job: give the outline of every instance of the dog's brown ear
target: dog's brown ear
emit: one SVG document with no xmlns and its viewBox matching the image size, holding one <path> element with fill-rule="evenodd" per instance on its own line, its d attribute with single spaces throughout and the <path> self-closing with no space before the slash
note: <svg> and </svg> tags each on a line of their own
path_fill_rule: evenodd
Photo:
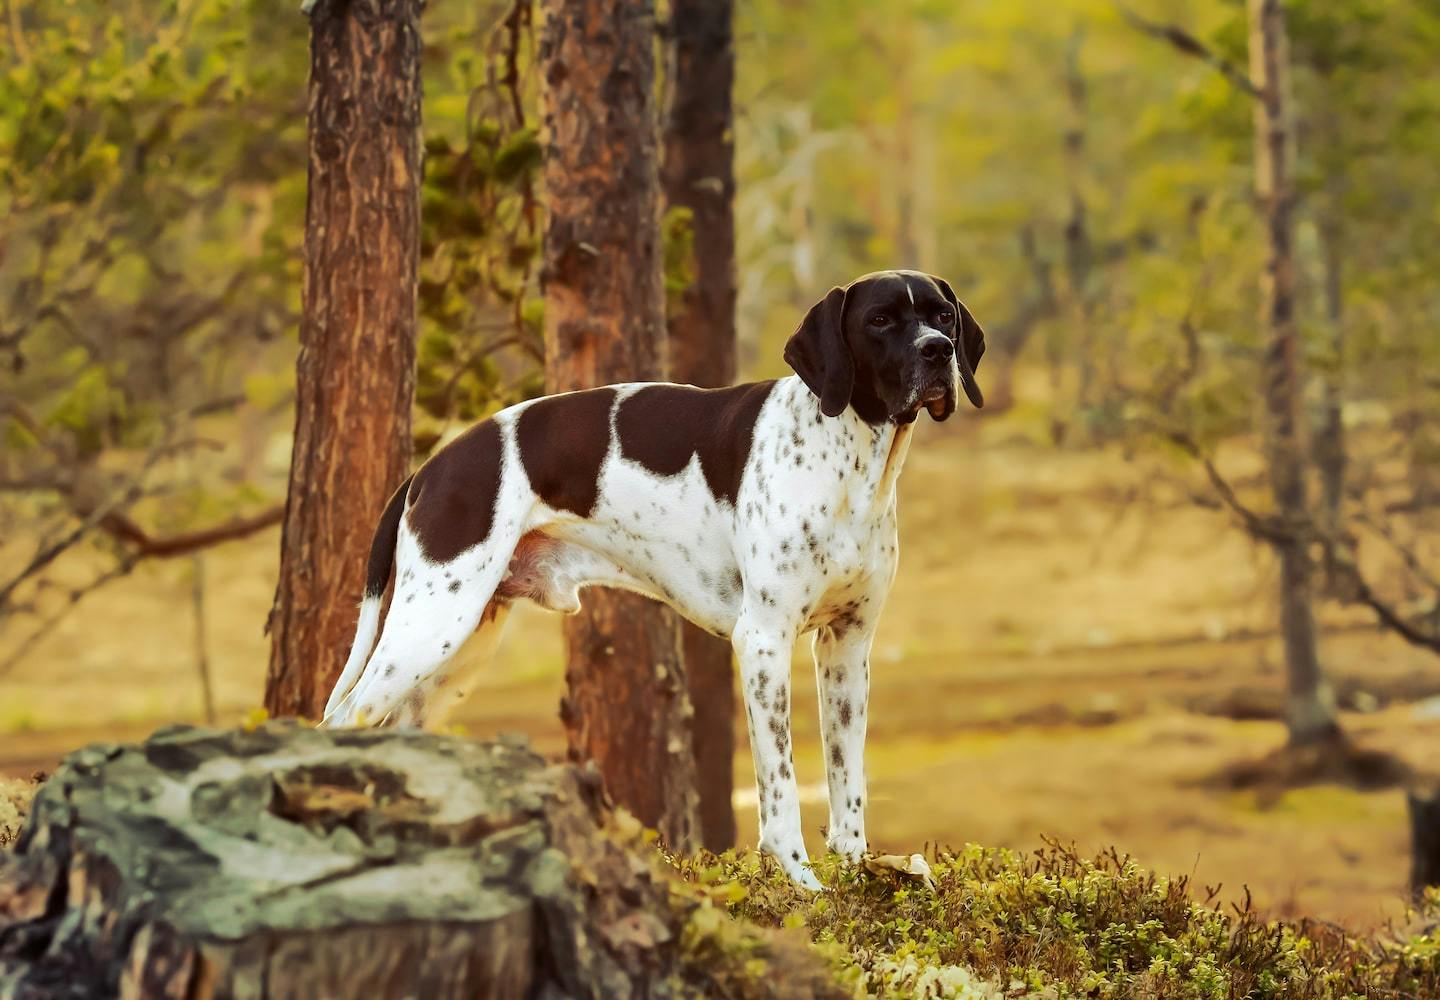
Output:
<svg viewBox="0 0 1440 1000">
<path fill-rule="evenodd" d="M 784 359 L 820 400 L 822 412 L 829 417 L 839 416 L 850 403 L 854 380 L 854 363 L 844 336 L 843 319 L 846 291 L 836 286 L 821 300 L 812 307 L 785 346 Z"/>
<path fill-rule="evenodd" d="M 932 276 L 945 298 L 955 307 L 958 329 L 956 358 L 962 385 L 967 396 L 977 409 L 984 406 L 983 395 L 975 379 L 975 373 L 985 349 L 984 332 L 966 306 L 960 302 L 948 282 L 938 277 Z"/>
</svg>

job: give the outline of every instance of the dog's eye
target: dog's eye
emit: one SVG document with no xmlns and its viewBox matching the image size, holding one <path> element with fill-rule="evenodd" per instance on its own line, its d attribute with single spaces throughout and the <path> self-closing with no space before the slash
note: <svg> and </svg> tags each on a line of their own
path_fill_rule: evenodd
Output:
<svg viewBox="0 0 1440 1000">
<path fill-rule="evenodd" d="M 883 313 L 878 313 L 873 315 L 869 319 L 869 324 L 873 327 L 881 327 L 888 326 L 890 321 L 889 316 Z"/>
<path fill-rule="evenodd" d="M 954 319 L 954 313 L 948 310 L 944 310 L 937 314 L 937 322 L 944 326 L 948 326 Z"/>
</svg>

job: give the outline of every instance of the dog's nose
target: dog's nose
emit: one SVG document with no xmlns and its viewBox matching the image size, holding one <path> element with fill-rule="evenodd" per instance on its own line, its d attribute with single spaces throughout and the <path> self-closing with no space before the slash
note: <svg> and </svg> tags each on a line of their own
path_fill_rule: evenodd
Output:
<svg viewBox="0 0 1440 1000">
<path fill-rule="evenodd" d="M 954 345 L 948 336 L 937 332 L 930 332 L 919 339 L 919 350 L 922 357 L 928 362 L 940 364 L 948 363 L 954 354 Z"/>
</svg>

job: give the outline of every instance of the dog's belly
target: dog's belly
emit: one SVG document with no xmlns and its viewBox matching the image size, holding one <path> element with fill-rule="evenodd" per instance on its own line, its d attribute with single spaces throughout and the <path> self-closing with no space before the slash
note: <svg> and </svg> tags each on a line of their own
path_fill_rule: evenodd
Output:
<svg viewBox="0 0 1440 1000">
<path fill-rule="evenodd" d="M 626 587 L 656 597 L 705 630 L 728 638 L 738 620 L 742 596 L 741 575 L 733 552 L 733 513 L 714 501 L 694 465 L 676 476 L 658 477 L 631 464 L 611 459 L 602 475 L 602 488 L 595 508 L 587 519 L 540 506 L 532 526 L 557 540 L 597 553 L 615 564 L 628 579 L 591 579 L 594 584 Z"/>
</svg>

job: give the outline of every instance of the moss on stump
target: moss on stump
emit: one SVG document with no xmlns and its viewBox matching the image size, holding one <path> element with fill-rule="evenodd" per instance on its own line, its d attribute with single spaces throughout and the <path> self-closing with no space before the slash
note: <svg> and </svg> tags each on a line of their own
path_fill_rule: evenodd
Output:
<svg viewBox="0 0 1440 1000">
<path fill-rule="evenodd" d="M 683 894 L 640 846 L 639 833 L 614 824 L 596 780 L 574 765 L 550 765 L 523 746 L 392 730 L 326 732 L 278 722 L 245 732 L 171 728 L 138 745 L 95 745 L 76 752 L 42 788 L 13 855 L 0 857 L 0 998 L 106 997 L 664 997 L 708 992 L 712 975 L 728 975 L 725 957 L 700 963 L 690 918 L 702 904 Z M 738 991 L 746 995 L 829 996 L 828 976 L 803 947 L 787 955 L 784 973 Z M 786 952 L 753 930 L 747 953 L 762 962 Z"/>
</svg>

